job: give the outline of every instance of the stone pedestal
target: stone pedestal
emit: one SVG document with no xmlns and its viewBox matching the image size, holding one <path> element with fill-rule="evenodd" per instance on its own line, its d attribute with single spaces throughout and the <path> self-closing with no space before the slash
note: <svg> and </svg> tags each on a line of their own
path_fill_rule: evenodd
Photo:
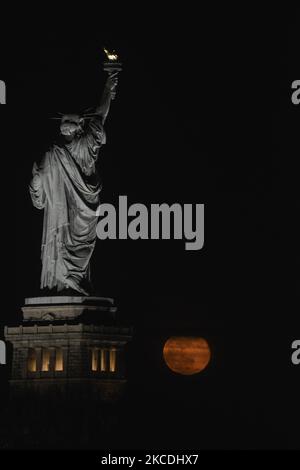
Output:
<svg viewBox="0 0 300 470">
<path fill-rule="evenodd" d="M 12 345 L 13 349 L 12 369 L 10 382 L 12 394 L 28 394 L 55 399 L 55 395 L 68 400 L 75 397 L 78 402 L 92 400 L 108 402 L 114 402 L 121 396 L 126 382 L 126 358 L 125 347 L 132 337 L 132 328 L 116 325 L 116 309 L 113 299 L 97 297 L 58 297 L 39 297 L 26 299 L 23 310 L 23 324 L 13 327 L 5 327 L 5 340 Z"/>
<path fill-rule="evenodd" d="M 96 297 L 70 296 L 53 296 L 51 297 L 38 297 L 25 299 L 25 306 L 22 307 L 23 317 L 24 321 L 43 321 L 74 320 L 74 319 L 84 321 L 85 319 L 90 322 L 92 320 L 98 324 L 101 322 L 109 323 L 115 321 L 117 309 L 114 304 L 114 300 L 110 298 Z"/>
</svg>

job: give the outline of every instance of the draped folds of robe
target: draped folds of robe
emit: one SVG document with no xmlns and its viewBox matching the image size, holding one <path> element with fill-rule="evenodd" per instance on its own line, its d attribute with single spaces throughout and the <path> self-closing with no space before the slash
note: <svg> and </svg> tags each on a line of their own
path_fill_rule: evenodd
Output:
<svg viewBox="0 0 300 470">
<path fill-rule="evenodd" d="M 39 209 L 44 209 L 44 217 L 41 256 L 42 262 L 41 287 L 61 291 L 68 288 L 87 295 L 86 287 L 90 281 L 89 263 L 96 243 L 96 228 L 97 222 L 96 211 L 99 205 L 99 196 L 101 185 L 95 165 L 101 145 L 105 143 L 105 133 L 99 119 L 95 118 L 89 123 L 87 128 L 81 136 L 76 136 L 72 142 L 54 145 L 44 156 L 40 164 L 33 164 L 33 178 L 29 187 L 33 205 Z"/>
</svg>

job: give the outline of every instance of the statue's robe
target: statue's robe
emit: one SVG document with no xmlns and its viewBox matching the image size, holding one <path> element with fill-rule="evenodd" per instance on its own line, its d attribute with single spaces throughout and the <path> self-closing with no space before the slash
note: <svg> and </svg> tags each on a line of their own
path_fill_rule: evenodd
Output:
<svg viewBox="0 0 300 470">
<path fill-rule="evenodd" d="M 34 164 L 33 171 L 33 176 L 38 175 L 36 179 L 41 184 L 33 186 L 33 180 L 29 187 L 33 205 L 39 209 L 44 209 L 44 219 L 41 254 L 42 262 L 41 287 L 61 291 L 65 289 L 71 289 L 87 295 L 86 285 L 89 286 L 90 276 L 89 262 L 96 243 L 96 228 L 97 222 L 96 211 L 99 205 L 99 195 L 101 188 L 100 180 L 95 165 L 101 145 L 105 143 L 105 133 L 99 118 L 94 118 L 88 125 L 84 133 L 80 136 L 76 136 L 71 143 L 57 143 L 47 152 L 39 165 Z"/>
</svg>

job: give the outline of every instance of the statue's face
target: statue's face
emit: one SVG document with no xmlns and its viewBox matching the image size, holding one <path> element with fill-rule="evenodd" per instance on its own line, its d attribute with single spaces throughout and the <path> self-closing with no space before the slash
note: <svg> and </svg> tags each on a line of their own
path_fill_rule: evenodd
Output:
<svg viewBox="0 0 300 470">
<path fill-rule="evenodd" d="M 68 115 L 64 115 L 61 120 L 60 130 L 62 135 L 68 138 L 68 140 L 71 140 L 76 134 L 82 130 L 83 120 L 79 115 L 74 114 L 70 114 Z"/>
</svg>

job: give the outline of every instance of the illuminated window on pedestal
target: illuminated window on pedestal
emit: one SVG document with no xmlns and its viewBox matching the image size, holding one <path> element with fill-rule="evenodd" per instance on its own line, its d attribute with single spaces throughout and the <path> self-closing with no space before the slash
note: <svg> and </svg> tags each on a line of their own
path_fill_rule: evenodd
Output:
<svg viewBox="0 0 300 470">
<path fill-rule="evenodd" d="M 107 366 L 106 355 L 106 351 L 105 349 L 101 349 L 100 352 L 100 368 L 101 372 L 107 371 L 106 370 Z"/>
<path fill-rule="evenodd" d="M 116 349 L 112 348 L 111 349 L 101 348 L 102 349 L 97 348 L 93 348 L 92 353 L 92 358 L 91 367 L 92 371 L 97 372 L 97 371 L 104 372 L 116 372 L 116 362 L 117 358 L 116 353 Z"/>
<path fill-rule="evenodd" d="M 63 352 L 62 348 L 58 348 L 56 349 L 55 362 L 55 371 L 63 371 Z"/>
<path fill-rule="evenodd" d="M 98 367 L 98 349 L 96 348 L 95 347 L 92 351 L 92 371 L 97 371 Z"/>
<path fill-rule="evenodd" d="M 36 372 L 37 370 L 37 358 L 35 349 L 30 348 L 28 351 L 28 356 L 27 367 L 29 372 Z"/>
<path fill-rule="evenodd" d="M 50 349 L 46 348 L 42 350 L 42 371 L 49 371 L 50 369 Z"/>
<path fill-rule="evenodd" d="M 51 360 L 51 348 L 42 348 L 42 353 L 41 372 L 48 372 L 51 370 L 60 371 L 64 371 L 63 348 L 55 348 L 55 354 Z M 33 348 L 29 348 L 28 350 L 27 367 L 28 372 L 38 372 L 37 361 L 37 351 Z"/>
<path fill-rule="evenodd" d="M 116 370 L 116 350 L 114 349 L 110 349 L 109 354 L 109 364 L 110 372 L 115 372 Z"/>
</svg>

